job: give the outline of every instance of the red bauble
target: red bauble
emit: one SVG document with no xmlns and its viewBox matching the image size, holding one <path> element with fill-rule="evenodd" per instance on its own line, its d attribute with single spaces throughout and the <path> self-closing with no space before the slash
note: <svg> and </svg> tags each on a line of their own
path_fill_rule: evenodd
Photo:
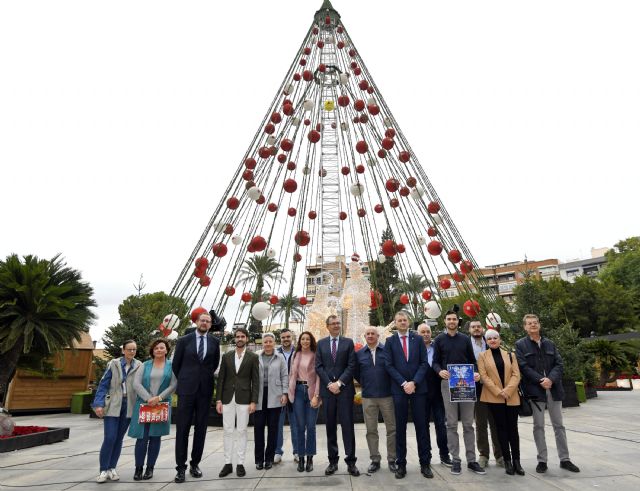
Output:
<svg viewBox="0 0 640 491">
<path fill-rule="evenodd" d="M 318 27 L 314 27 L 312 31 L 313 33 L 314 34 L 318 34 L 319 30 Z"/>
<path fill-rule="evenodd" d="M 209 262 L 207 258 L 205 257 L 200 257 L 195 260 L 195 265 L 197 269 L 205 270 L 208 268 Z"/>
<path fill-rule="evenodd" d="M 228 296 L 233 296 L 235 293 L 235 288 L 232 286 L 230 285 L 225 288 L 225 294 Z"/>
<path fill-rule="evenodd" d="M 423 299 L 427 301 L 431 299 L 432 297 L 432 292 L 429 290 L 424 290 L 421 295 Z"/>
<path fill-rule="evenodd" d="M 358 85 L 361 90 L 367 90 L 367 89 L 369 86 L 368 82 L 365 80 L 361 80 Z"/>
<path fill-rule="evenodd" d="M 206 276 L 201 277 L 199 281 L 199 284 L 203 287 L 207 287 L 209 286 L 211 282 L 211 278 L 210 277 L 205 275 Z"/>
<path fill-rule="evenodd" d="M 479 303 L 475 300 L 467 300 L 463 305 L 463 310 L 465 314 L 469 317 L 474 317 L 478 315 L 481 309 Z"/>
<path fill-rule="evenodd" d="M 375 116 L 379 114 L 380 113 L 380 109 L 378 105 L 374 104 L 371 104 L 367 106 L 368 112 L 373 116 Z"/>
<path fill-rule="evenodd" d="M 267 134 L 272 134 L 275 132 L 275 128 L 274 124 L 270 123 L 269 123 L 265 126 L 264 131 Z"/>
<path fill-rule="evenodd" d="M 460 272 L 457 272 L 457 271 L 453 273 L 452 277 L 455 281 L 459 283 L 465 280 L 465 274 Z"/>
<path fill-rule="evenodd" d="M 276 305 L 278 302 L 279 301 L 278 296 L 274 295 L 271 295 L 269 301 L 270 304 L 272 305 Z"/>
<path fill-rule="evenodd" d="M 362 140 L 356 143 L 356 151 L 361 154 L 363 154 L 367 152 L 368 150 L 368 146 L 366 142 Z"/>
<path fill-rule="evenodd" d="M 397 179 L 393 178 L 389 178 L 385 183 L 385 187 L 389 192 L 393 192 L 397 191 L 400 185 L 399 181 Z"/>
<path fill-rule="evenodd" d="M 288 157 L 284 154 L 279 154 L 277 158 L 278 162 L 282 164 L 286 162 L 287 158 Z"/>
<path fill-rule="evenodd" d="M 465 273 L 465 274 L 469 274 L 473 269 L 473 264 L 470 260 L 466 260 L 462 262 L 460 266 L 461 271 Z"/>
<path fill-rule="evenodd" d="M 200 315 L 204 313 L 208 313 L 207 309 L 203 307 L 198 307 L 191 312 L 191 321 L 195 324 L 197 320 Z"/>
<path fill-rule="evenodd" d="M 366 105 L 364 101 L 360 99 L 359 99 L 354 102 L 354 109 L 357 111 L 361 111 L 365 109 Z"/>
<path fill-rule="evenodd" d="M 314 80 L 313 79 L 313 73 L 309 70 L 304 70 L 302 76 L 303 80 L 308 81 Z"/>
<path fill-rule="evenodd" d="M 374 211 L 377 213 L 382 213 L 384 209 L 382 204 L 376 204 L 374 207 Z"/>
<path fill-rule="evenodd" d="M 310 55 L 311 53 L 311 48 L 309 47 L 305 47 L 303 52 L 304 52 L 305 55 Z"/>
<path fill-rule="evenodd" d="M 406 251 L 406 247 L 402 244 L 397 244 L 396 248 L 397 248 L 398 253 L 404 253 Z"/>
<path fill-rule="evenodd" d="M 287 168 L 288 170 L 292 171 L 296 169 L 296 165 L 295 162 L 291 161 L 289 163 L 288 161 Z"/>
<path fill-rule="evenodd" d="M 409 295 L 405 294 L 401 294 L 399 300 L 401 304 L 406 305 L 408 304 L 410 300 Z"/>
<path fill-rule="evenodd" d="M 297 253 L 296 252 L 293 256 L 293 260 L 296 262 L 300 262 L 302 259 L 302 258 L 301 254 Z"/>
<path fill-rule="evenodd" d="M 283 186 L 284 190 L 289 193 L 292 193 L 296 191 L 297 187 L 297 183 L 295 179 L 293 179 L 289 178 L 284 181 Z"/>
<path fill-rule="evenodd" d="M 434 256 L 441 254 L 443 247 L 441 242 L 434 240 L 427 245 L 427 249 L 430 254 Z"/>
<path fill-rule="evenodd" d="M 349 175 L 350 171 L 349 167 L 345 166 L 344 165 L 341 169 L 341 171 L 342 175 L 346 176 Z"/>
<path fill-rule="evenodd" d="M 442 289 L 449 289 L 451 286 L 451 282 L 450 280 L 445 278 L 445 279 L 440 280 L 439 284 Z"/>
<path fill-rule="evenodd" d="M 228 199 L 226 203 L 228 208 L 234 210 L 238 208 L 239 206 L 239 202 L 238 198 L 234 197 L 232 197 Z"/>
<path fill-rule="evenodd" d="M 326 70 L 326 65 L 322 63 L 318 65 L 318 71 L 321 72 L 325 72 Z"/>
<path fill-rule="evenodd" d="M 378 157 L 384 159 L 382 158 L 386 158 L 387 154 L 386 150 L 382 149 L 379 149 L 377 153 Z"/>
<path fill-rule="evenodd" d="M 284 104 L 283 107 L 283 113 L 287 116 L 291 116 L 294 112 L 294 106 L 291 104 Z"/>
<path fill-rule="evenodd" d="M 317 47 L 321 49 L 324 47 L 324 42 L 320 40 L 318 41 L 317 42 Z"/>
<path fill-rule="evenodd" d="M 313 220 L 316 219 L 317 215 L 316 211 L 312 210 L 311 209 L 308 214 L 309 219 Z"/>
<path fill-rule="evenodd" d="M 342 26 L 338 26 L 337 31 L 338 33 L 342 34 L 344 32 L 344 28 Z"/>
<path fill-rule="evenodd" d="M 257 204 L 260 205 L 264 204 L 266 201 L 266 197 L 264 195 L 260 195 L 260 196 L 256 201 Z"/>
<path fill-rule="evenodd" d="M 320 140 L 321 135 L 320 134 L 317 130 L 311 130 L 308 135 L 308 138 L 310 142 L 315 144 L 316 143 Z"/>
<path fill-rule="evenodd" d="M 277 124 L 281 122 L 282 121 L 282 117 L 279 112 L 275 112 L 271 115 L 270 119 L 272 123 Z"/>
<path fill-rule="evenodd" d="M 345 45 L 343 41 L 339 41 L 337 44 L 338 49 L 343 49 Z"/>
<path fill-rule="evenodd" d="M 427 234 L 431 237 L 435 237 L 438 233 L 436 228 L 434 227 L 429 227 L 427 231 Z"/>
<path fill-rule="evenodd" d="M 271 155 L 271 149 L 268 147 L 263 147 L 260 147 L 258 151 L 258 155 L 263 159 L 268 159 Z"/>
<path fill-rule="evenodd" d="M 303 296 L 299 298 L 299 301 L 300 305 L 304 306 L 307 305 L 308 301 L 309 300 L 305 297 Z"/>
<path fill-rule="evenodd" d="M 385 132 L 385 137 L 390 138 L 394 138 L 396 134 L 396 131 L 392 128 L 388 128 Z"/>
<path fill-rule="evenodd" d="M 391 198 L 389 202 L 391 207 L 393 208 L 397 208 L 399 205 L 399 200 L 396 198 Z"/>
<path fill-rule="evenodd" d="M 305 126 L 309 126 L 311 123 L 312 122 L 308 119 L 305 119 L 303 123 Z"/>
<path fill-rule="evenodd" d="M 327 25 L 331 24 L 331 18 L 330 16 L 326 16 L 325 19 L 325 24 Z"/>
<path fill-rule="evenodd" d="M 249 292 L 244 292 L 241 296 L 241 300 L 246 303 L 251 301 L 252 299 L 252 294 Z"/>
<path fill-rule="evenodd" d="M 370 85 L 367 89 L 367 93 L 369 94 L 373 94 L 374 92 L 374 88 Z"/>
<path fill-rule="evenodd" d="M 293 76 L 293 80 L 297 82 L 301 80 L 301 75 L 299 73 L 295 73 Z"/>
<path fill-rule="evenodd" d="M 289 139 L 283 139 L 280 144 L 281 149 L 286 152 L 288 152 L 292 150 L 293 146 L 293 141 L 292 141 Z"/>
<path fill-rule="evenodd" d="M 383 302 L 383 298 L 381 293 L 377 291 L 370 291 L 370 302 L 371 300 L 370 307 L 372 309 L 377 309 Z"/>
<path fill-rule="evenodd" d="M 359 123 L 360 123 L 364 124 L 368 122 L 369 118 L 368 119 L 368 115 L 363 113 L 363 115 L 362 113 L 358 119 Z"/>
<path fill-rule="evenodd" d="M 454 264 L 459 262 L 462 260 L 462 256 L 460 252 L 457 249 L 453 249 L 449 251 L 448 255 L 448 259 Z"/>
<path fill-rule="evenodd" d="M 304 67 L 304 65 L 305 67 L 307 62 L 306 59 L 302 58 L 301 60 L 300 58 L 299 64 Z"/>
<path fill-rule="evenodd" d="M 202 278 L 206 273 L 206 269 L 198 268 L 196 268 L 193 273 L 193 276 L 197 278 Z"/>
<path fill-rule="evenodd" d="M 338 105 L 342 107 L 346 107 L 348 106 L 350 101 L 348 96 L 346 95 L 342 95 L 337 98 Z"/>
<path fill-rule="evenodd" d="M 432 201 L 427 205 L 427 209 L 429 213 L 434 214 L 438 213 L 440 210 L 440 204 Z"/>
<path fill-rule="evenodd" d="M 356 172 L 359 174 L 363 174 L 365 171 L 365 166 L 361 164 L 360 164 L 356 166 Z"/>
<path fill-rule="evenodd" d="M 292 207 L 290 207 L 287 212 L 290 217 L 294 217 L 295 216 L 297 212 L 296 208 Z"/>
<path fill-rule="evenodd" d="M 409 161 L 410 159 L 410 153 L 407 151 L 401 151 L 398 156 L 398 158 L 401 162 L 405 163 Z"/>
<path fill-rule="evenodd" d="M 251 170 L 255 169 L 256 165 L 256 160 L 252 158 L 247 158 L 244 163 L 244 164 L 246 168 Z"/>
<path fill-rule="evenodd" d="M 393 139 L 394 138 L 391 138 L 387 137 L 383 139 L 381 143 L 382 147 L 387 150 L 391 150 L 393 147 L 395 143 Z"/>
<path fill-rule="evenodd" d="M 307 246 L 310 242 L 310 236 L 308 232 L 303 230 L 300 230 L 295 234 L 294 239 L 296 243 L 300 246 Z"/>
<path fill-rule="evenodd" d="M 342 210 L 339 214 L 339 219 L 341 220 L 345 220 L 347 217 L 347 213 L 343 211 Z"/>
<path fill-rule="evenodd" d="M 361 75 L 362 71 L 360 67 L 356 67 L 353 71 L 354 75 L 358 76 Z"/>
<path fill-rule="evenodd" d="M 234 227 L 230 223 L 226 223 L 228 224 L 225 224 L 225 229 L 224 227 L 223 233 L 229 235 L 233 233 Z"/>
<path fill-rule="evenodd" d="M 349 56 L 354 57 L 355 57 L 356 53 L 355 49 L 351 48 L 348 52 Z"/>
<path fill-rule="evenodd" d="M 258 235 L 258 236 L 253 237 L 250 243 L 255 252 L 260 252 L 264 250 L 267 246 L 267 241 L 263 237 Z"/>
<path fill-rule="evenodd" d="M 227 254 L 228 250 L 227 246 L 223 243 L 217 243 L 212 245 L 212 253 L 217 257 L 223 257 Z"/>
<path fill-rule="evenodd" d="M 400 188 L 399 193 L 402 197 L 406 197 L 409 196 L 410 192 L 409 188 L 404 186 Z"/>
<path fill-rule="evenodd" d="M 272 212 L 276 212 L 278 208 L 278 206 L 274 203 L 270 203 L 268 206 L 268 211 Z"/>
<path fill-rule="evenodd" d="M 244 171 L 242 175 L 242 178 L 247 181 L 253 180 L 254 174 L 252 170 L 247 169 L 247 170 Z"/>
<path fill-rule="evenodd" d="M 417 182 L 416 178 L 411 176 L 407 178 L 406 182 L 408 187 L 412 188 L 416 186 Z"/>
<path fill-rule="evenodd" d="M 386 240 L 382 245 L 382 252 L 385 257 L 392 257 L 396 255 L 397 251 L 396 245 L 394 241 L 390 240 Z"/>
<path fill-rule="evenodd" d="M 362 208 L 360 208 L 357 213 L 360 218 L 362 218 L 366 216 L 366 210 Z"/>
</svg>

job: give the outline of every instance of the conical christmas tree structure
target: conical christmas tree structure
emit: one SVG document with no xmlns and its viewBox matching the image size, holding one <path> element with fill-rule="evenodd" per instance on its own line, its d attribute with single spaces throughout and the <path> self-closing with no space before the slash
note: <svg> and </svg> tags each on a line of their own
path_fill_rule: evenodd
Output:
<svg viewBox="0 0 640 491">
<path fill-rule="evenodd" d="M 469 296 L 464 311 L 474 315 L 474 300 L 484 291 L 473 271 L 477 265 L 391 112 L 336 11 L 327 0 L 315 15 L 313 22 L 254 138 L 172 290 L 190 305 L 211 308 L 230 321 L 262 326 L 288 319 L 292 312 L 308 312 L 316 292 L 325 304 L 312 306 L 319 320 L 324 312 L 338 312 L 362 304 L 363 283 L 372 308 L 380 307 L 376 284 L 370 286 L 360 280 L 349 287 L 348 306 L 341 303 L 345 281 L 354 265 L 369 273 L 389 258 L 393 258 L 401 281 L 414 280 L 419 275 L 427 286 L 421 294 L 399 292 L 399 303 L 425 304 L 428 316 L 438 317 L 438 301 L 447 291 Z M 352 326 L 350 334 L 357 338 L 363 326 Z M 438 281 L 441 274 L 450 274 L 451 280 Z M 362 322 L 368 324 L 368 305 Z M 389 238 L 381 242 L 383 231 Z M 490 291 L 489 303 L 496 299 Z"/>
</svg>

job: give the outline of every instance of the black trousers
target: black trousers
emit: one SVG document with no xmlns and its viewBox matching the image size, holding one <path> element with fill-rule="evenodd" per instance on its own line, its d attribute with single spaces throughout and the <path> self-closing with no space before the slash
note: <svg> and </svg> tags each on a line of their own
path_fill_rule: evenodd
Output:
<svg viewBox="0 0 640 491">
<path fill-rule="evenodd" d="M 175 457 L 177 470 L 185 470 L 188 452 L 188 440 L 192 422 L 194 423 L 194 433 L 190 465 L 199 465 L 202 458 L 207 429 L 208 414 L 211 406 L 211 397 L 197 393 L 192 395 L 182 395 L 178 397 L 176 428 Z"/>
<path fill-rule="evenodd" d="M 503 457 L 505 461 L 520 460 L 519 434 L 518 431 L 518 406 L 509 406 L 505 403 L 488 403 L 489 410 L 493 416 Z"/>
<path fill-rule="evenodd" d="M 262 407 L 254 413 L 254 447 L 255 463 L 273 462 L 276 448 L 278 433 L 280 413 L 283 409 L 282 407 L 272 408 L 268 408 L 268 387 L 263 387 L 263 396 Z M 265 449 L 265 425 L 267 428 L 267 434 L 266 451 Z"/>
<path fill-rule="evenodd" d="M 355 464 L 357 459 L 356 454 L 356 448 L 354 428 L 353 407 L 353 396 L 352 392 L 342 391 L 337 395 L 331 394 L 323 398 L 323 403 L 325 414 L 325 424 L 327 437 L 328 453 L 328 459 L 331 464 L 337 464 L 339 460 L 339 452 L 337 440 L 337 424 L 340 422 L 345 453 L 345 462 L 349 465 Z"/>
<path fill-rule="evenodd" d="M 409 405 L 411 405 L 413 419 L 418 449 L 419 462 L 421 466 L 430 464 L 431 456 L 431 451 L 430 440 L 427 433 L 426 412 L 426 394 L 421 394 L 401 395 L 393 394 L 393 398 L 396 420 L 396 462 L 399 467 L 406 468 L 407 463 L 406 458 L 407 451 L 406 444 L 406 439 L 408 419 Z"/>
</svg>

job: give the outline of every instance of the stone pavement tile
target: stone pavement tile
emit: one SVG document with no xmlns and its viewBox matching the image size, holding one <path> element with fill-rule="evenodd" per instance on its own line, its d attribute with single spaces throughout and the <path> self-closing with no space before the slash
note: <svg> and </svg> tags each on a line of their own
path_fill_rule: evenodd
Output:
<svg viewBox="0 0 640 491">
<path fill-rule="evenodd" d="M 14 470 L 0 469 L 0 489 L 21 488 L 36 489 L 33 485 L 37 483 L 37 490 L 61 490 L 66 489 L 78 483 L 91 479 L 95 480 L 97 473 L 85 470 L 71 473 L 67 471 L 46 469 L 30 471 L 20 470 L 12 469 Z"/>
</svg>

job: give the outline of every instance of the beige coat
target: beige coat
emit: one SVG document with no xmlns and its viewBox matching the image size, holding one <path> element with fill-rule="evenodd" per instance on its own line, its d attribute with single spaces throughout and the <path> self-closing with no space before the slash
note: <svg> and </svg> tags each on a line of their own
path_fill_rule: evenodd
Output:
<svg viewBox="0 0 640 491">
<path fill-rule="evenodd" d="M 521 377 L 518 364 L 514 354 L 510 355 L 505 351 L 500 349 L 504 363 L 506 387 L 503 387 L 491 350 L 488 349 L 481 353 L 478 359 L 478 368 L 483 386 L 481 397 L 481 402 L 494 403 L 504 403 L 505 399 L 500 395 L 500 391 L 504 388 L 508 396 L 506 403 L 509 406 L 520 406 L 520 398 L 518 394 L 518 387 Z"/>
</svg>

